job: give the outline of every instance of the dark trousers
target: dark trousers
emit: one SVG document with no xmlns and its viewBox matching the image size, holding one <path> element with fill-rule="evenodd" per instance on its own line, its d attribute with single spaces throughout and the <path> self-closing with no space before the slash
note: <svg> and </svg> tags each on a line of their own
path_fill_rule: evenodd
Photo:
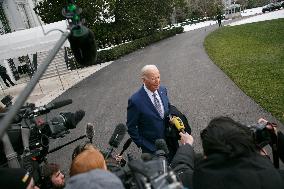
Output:
<svg viewBox="0 0 284 189">
<path fill-rule="evenodd" d="M 9 81 L 12 86 L 16 85 L 12 82 L 12 81 L 8 74 L 7 73 L 4 73 L 0 74 L 1 77 L 7 87 L 11 87 L 10 86 L 7 81 Z"/>
<path fill-rule="evenodd" d="M 218 24 L 220 28 L 221 26 L 221 20 L 218 20 Z"/>
</svg>

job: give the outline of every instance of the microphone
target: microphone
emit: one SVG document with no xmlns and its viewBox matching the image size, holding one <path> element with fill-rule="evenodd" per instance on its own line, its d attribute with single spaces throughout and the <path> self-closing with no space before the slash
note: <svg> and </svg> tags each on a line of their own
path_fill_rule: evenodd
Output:
<svg viewBox="0 0 284 189">
<path fill-rule="evenodd" d="M 179 132 L 185 133 L 184 128 L 185 130 L 185 127 L 182 120 L 178 117 L 176 116 L 170 116 L 170 122 L 176 127 Z"/>
<path fill-rule="evenodd" d="M 91 144 L 95 133 L 94 126 L 92 123 L 87 123 L 86 130 L 86 137 L 90 140 Z"/>
<path fill-rule="evenodd" d="M 64 100 L 57 102 L 51 103 L 50 105 L 46 105 L 38 108 L 33 111 L 34 114 L 36 115 L 40 115 L 48 113 L 52 110 L 55 109 L 57 109 L 70 104 L 73 102 L 72 99 L 66 99 L 68 100 Z"/>
<path fill-rule="evenodd" d="M 167 156 L 169 153 L 169 151 L 166 143 L 164 139 L 158 139 L 155 141 L 155 145 L 157 149 L 157 152 L 156 150 L 155 154 L 158 158 L 159 162 L 157 162 L 158 171 L 159 169 L 161 172 L 162 173 L 166 173 L 167 171 Z"/>
<path fill-rule="evenodd" d="M 57 109 L 70 104 L 74 101 L 71 99 L 66 99 L 68 100 L 64 100 L 57 102 L 55 102 L 50 105 L 46 105 L 46 109 L 52 110 L 53 109 Z"/>
<path fill-rule="evenodd" d="M 121 123 L 117 125 L 109 141 L 109 145 L 111 146 L 108 150 L 104 155 L 105 155 L 105 159 L 107 159 L 111 154 L 114 148 L 117 148 L 124 137 L 124 134 L 125 136 L 127 130 L 125 125 Z"/>
<path fill-rule="evenodd" d="M 149 153 L 142 153 L 141 155 L 141 159 L 144 161 L 149 161 L 153 159 L 153 155 Z"/>
<path fill-rule="evenodd" d="M 155 141 L 155 145 L 157 149 L 157 150 L 156 152 L 158 156 L 165 155 L 169 154 L 169 150 L 166 143 L 164 139 L 158 139 Z"/>
<path fill-rule="evenodd" d="M 126 151 L 132 142 L 132 140 L 130 137 L 125 143 L 123 146 L 123 148 L 121 152 L 120 151 L 119 156 L 123 156 L 122 155 L 125 151 L 125 149 Z"/>
<path fill-rule="evenodd" d="M 125 125 L 121 123 L 117 125 L 109 141 L 109 145 L 115 148 L 117 148 L 124 137 L 125 135 L 127 130 Z"/>
<path fill-rule="evenodd" d="M 72 28 L 69 38 L 68 36 L 68 38 L 73 53 L 76 60 L 80 65 L 85 66 L 94 65 L 96 64 L 97 54 L 97 50 L 94 33 L 89 29 L 86 27 L 82 25 L 77 25 Z"/>
</svg>

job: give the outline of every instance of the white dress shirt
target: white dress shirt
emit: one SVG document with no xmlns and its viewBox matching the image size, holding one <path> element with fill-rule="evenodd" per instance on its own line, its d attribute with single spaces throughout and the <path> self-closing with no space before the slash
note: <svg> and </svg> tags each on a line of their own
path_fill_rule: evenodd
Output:
<svg viewBox="0 0 284 189">
<path fill-rule="evenodd" d="M 155 106 L 154 101 L 154 99 L 153 94 L 155 93 L 158 100 L 161 106 L 162 114 L 163 116 L 164 114 L 164 107 L 161 99 L 159 94 L 157 90 L 154 92 L 154 93 L 148 89 L 147 88 L 145 85 L 146 84 L 143 85 L 144 89 L 148 95 L 153 105 Z"/>
</svg>

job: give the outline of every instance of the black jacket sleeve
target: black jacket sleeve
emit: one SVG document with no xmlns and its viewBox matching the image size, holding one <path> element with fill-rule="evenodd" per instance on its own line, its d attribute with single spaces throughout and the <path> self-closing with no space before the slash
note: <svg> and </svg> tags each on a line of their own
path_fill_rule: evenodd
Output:
<svg viewBox="0 0 284 189">
<path fill-rule="evenodd" d="M 279 157 L 284 164 L 284 137 L 283 133 L 279 131 L 278 134 L 278 153 Z"/>
<path fill-rule="evenodd" d="M 194 166 L 194 151 L 191 145 L 187 144 L 179 147 L 175 156 L 174 157 L 170 166 L 174 170 L 178 177 L 185 187 L 192 188 L 192 178 Z"/>
</svg>

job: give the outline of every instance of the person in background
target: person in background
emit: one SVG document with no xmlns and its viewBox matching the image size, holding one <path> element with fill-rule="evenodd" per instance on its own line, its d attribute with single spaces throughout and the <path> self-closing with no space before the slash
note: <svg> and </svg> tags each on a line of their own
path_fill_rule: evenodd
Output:
<svg viewBox="0 0 284 189">
<path fill-rule="evenodd" d="M 15 85 L 12 81 L 10 77 L 7 73 L 7 71 L 5 67 L 1 65 L 0 66 L 0 76 L 7 87 L 10 87 L 9 83 L 7 82 L 8 80 L 13 87 Z"/>
<path fill-rule="evenodd" d="M 220 12 L 217 16 L 217 19 L 219 27 L 223 26 L 222 25 L 221 23 L 222 19 L 222 16 Z"/>
</svg>

